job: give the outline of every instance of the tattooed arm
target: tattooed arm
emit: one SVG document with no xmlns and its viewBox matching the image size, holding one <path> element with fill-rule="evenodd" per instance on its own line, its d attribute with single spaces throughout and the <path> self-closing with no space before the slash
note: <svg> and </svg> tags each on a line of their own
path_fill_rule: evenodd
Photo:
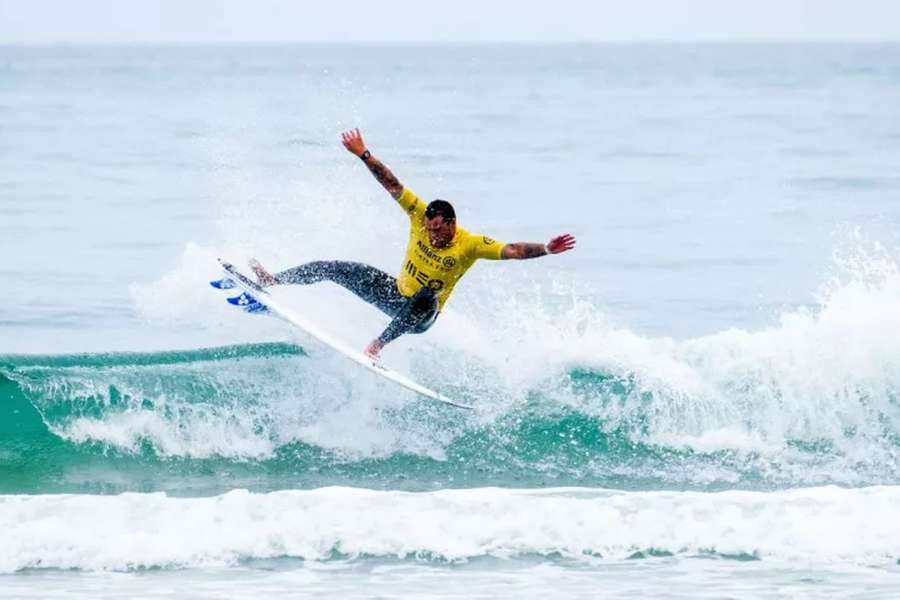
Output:
<svg viewBox="0 0 900 600">
<path fill-rule="evenodd" d="M 517 243 L 509 243 L 504 246 L 501 252 L 501 258 L 506 259 L 526 259 L 539 257 L 548 254 L 544 244 L 536 243 L 519 242 Z"/>
<path fill-rule="evenodd" d="M 391 195 L 395 199 L 399 199 L 403 191 L 403 186 L 396 177 L 391 170 L 374 156 L 370 154 L 363 160 L 370 171 L 379 182 Z"/>
<path fill-rule="evenodd" d="M 534 258 L 550 254 L 556 254 L 570 250 L 575 247 L 575 238 L 569 234 L 565 234 L 552 238 L 547 244 L 531 243 L 522 242 L 506 244 L 501 251 L 501 258 L 506 259 L 525 259 Z"/>
<path fill-rule="evenodd" d="M 348 151 L 361 158 L 373 175 L 381 184 L 395 199 L 399 199 L 403 191 L 403 186 L 389 168 L 368 151 L 359 129 L 355 129 L 342 133 L 342 142 L 344 146 Z"/>
</svg>

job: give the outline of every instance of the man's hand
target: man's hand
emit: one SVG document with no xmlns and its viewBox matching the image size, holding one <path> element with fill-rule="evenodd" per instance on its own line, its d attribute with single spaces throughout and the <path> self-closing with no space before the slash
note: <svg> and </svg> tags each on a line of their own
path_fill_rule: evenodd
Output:
<svg viewBox="0 0 900 600">
<path fill-rule="evenodd" d="M 574 237 L 567 233 L 552 238 L 545 246 L 548 254 L 558 254 L 573 249 L 575 245 L 576 241 Z"/>
<path fill-rule="evenodd" d="M 341 136 L 344 147 L 350 152 L 359 157 L 363 155 L 367 149 L 361 134 L 358 128 L 343 132 Z"/>
<path fill-rule="evenodd" d="M 373 175 L 391 195 L 394 199 L 399 199 L 403 191 L 403 186 L 387 166 L 382 163 L 374 156 L 367 152 L 367 147 L 358 128 L 343 132 L 341 136 L 344 147 L 350 152 L 363 159 L 364 163 Z"/>
</svg>

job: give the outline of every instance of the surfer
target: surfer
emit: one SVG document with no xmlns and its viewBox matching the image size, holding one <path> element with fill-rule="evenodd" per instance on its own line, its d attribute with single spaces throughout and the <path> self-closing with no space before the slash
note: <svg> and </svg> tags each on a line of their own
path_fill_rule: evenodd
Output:
<svg viewBox="0 0 900 600">
<path fill-rule="evenodd" d="M 249 262 L 262 287 L 283 284 L 310 284 L 322 281 L 331 281 L 344 287 L 393 318 L 386 328 L 364 351 L 371 359 L 376 360 L 385 345 L 402 335 L 423 333 L 433 325 L 457 282 L 477 259 L 527 259 L 569 251 L 575 246 L 575 238 L 567 233 L 554 237 L 545 244 L 520 242 L 505 244 L 486 236 L 470 232 L 457 225 L 455 210 L 448 201 L 437 199 L 427 204 L 401 183 L 391 171 L 368 150 L 359 129 L 342 133 L 342 143 L 347 150 L 361 159 L 375 177 L 408 215 L 410 220 L 409 239 L 401 271 L 397 278 L 368 264 L 345 261 L 315 261 L 272 274 L 255 260 Z"/>
</svg>

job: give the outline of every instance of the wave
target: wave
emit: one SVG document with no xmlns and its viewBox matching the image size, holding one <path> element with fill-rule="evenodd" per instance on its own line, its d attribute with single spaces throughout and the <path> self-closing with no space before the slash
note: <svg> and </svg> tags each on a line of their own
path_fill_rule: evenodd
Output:
<svg viewBox="0 0 900 600">
<path fill-rule="evenodd" d="M 606 372 L 579 365 L 549 372 L 524 390 L 483 393 L 477 382 L 497 379 L 481 365 L 456 391 L 480 403 L 474 415 L 425 401 L 338 362 L 312 358 L 299 345 L 273 343 L 176 352 L 0 357 L 0 493 L 163 491 L 214 494 L 239 486 L 259 491 L 332 485 L 362 485 L 382 489 L 430 490 L 444 487 L 580 485 L 634 489 L 768 489 L 799 485 L 896 483 L 900 478 L 900 429 L 892 388 L 882 397 L 852 381 L 855 393 L 815 398 L 822 385 L 813 379 L 806 399 L 775 395 L 757 371 L 755 386 L 744 378 L 719 385 L 731 395 L 726 406 L 697 391 L 696 386 L 672 387 L 675 378 L 633 371 Z M 690 342 L 695 348 L 712 343 L 709 339 Z M 719 336 L 739 338 L 748 334 L 732 333 Z"/>
<path fill-rule="evenodd" d="M 209 493 L 239 485 L 260 489 L 340 483 L 416 489 L 509 482 L 543 486 L 547 481 L 621 484 L 631 472 L 649 478 L 677 462 L 679 453 L 632 441 L 625 429 L 606 429 L 602 420 L 563 406 L 554 409 L 535 400 L 505 414 L 472 416 L 432 403 L 386 386 L 363 389 L 386 394 L 372 405 L 353 397 L 322 406 L 322 398 L 305 393 L 306 376 L 322 375 L 301 348 L 287 344 L 260 344 L 182 352 L 5 357 L 0 368 L 0 423 L 6 424 L 0 445 L 0 492 L 82 491 L 113 492 L 131 489 L 205 490 Z M 575 371 L 570 375 L 584 393 L 594 394 L 611 384 L 613 395 L 622 391 L 605 376 Z"/>
<path fill-rule="evenodd" d="M 542 293 L 485 301 L 467 311 L 465 295 L 424 337 L 408 336 L 391 344 L 391 364 L 455 398 L 478 406 L 469 414 L 421 400 L 315 346 L 288 343 L 244 344 L 192 351 L 0 357 L 0 492 L 166 490 L 217 493 L 240 486 L 257 491 L 338 484 L 414 490 L 470 486 L 596 486 L 629 489 L 773 489 L 797 486 L 897 484 L 900 480 L 900 338 L 889 333 L 900 329 L 900 267 L 890 252 L 855 250 L 838 259 L 842 274 L 824 286 L 817 306 L 784 311 L 776 324 L 757 332 L 734 329 L 686 340 L 648 337 L 611 324 L 588 302 L 558 296 L 555 311 Z M 197 248 L 180 270 L 139 296 L 178 319 L 181 306 L 195 316 L 208 300 L 224 312 L 221 296 L 206 287 L 187 303 L 173 300 L 214 261 Z M 366 307 L 345 295 L 330 297 L 327 287 L 307 286 L 323 296 L 310 303 L 350 334 L 372 330 Z M 272 320 L 241 316 L 233 322 L 255 336 L 261 327 L 285 340 L 292 334 Z M 221 328 L 217 315 L 209 324 Z"/>
<path fill-rule="evenodd" d="M 900 498 L 899 487 L 848 489 L 830 487 L 774 492 L 619 492 L 581 488 L 530 490 L 488 488 L 417 493 L 332 487 L 306 491 L 291 490 L 256 495 L 243 489 L 208 498 L 175 498 L 163 494 L 0 496 L 0 525 L 6 533 L 0 551 L 0 574 L 29 569 L 123 570 L 231 565 L 257 559 L 288 558 L 318 561 L 387 558 L 434 562 L 459 562 L 484 557 L 510 558 L 531 555 L 583 563 L 662 556 L 714 556 L 742 560 L 802 561 L 806 563 L 851 562 L 869 565 L 890 565 L 900 558 L 900 522 L 895 517 Z"/>
</svg>

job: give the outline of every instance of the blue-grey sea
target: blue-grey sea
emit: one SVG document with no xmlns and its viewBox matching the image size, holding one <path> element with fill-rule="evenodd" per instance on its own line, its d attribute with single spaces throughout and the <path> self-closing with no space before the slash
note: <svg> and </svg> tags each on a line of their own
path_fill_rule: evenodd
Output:
<svg viewBox="0 0 900 600">
<path fill-rule="evenodd" d="M 898 598 L 900 589 L 900 44 L 359 45 L 0 47 L 0 597 L 19 598 L 776 598 Z M 278 320 L 237 310 L 207 283 L 219 277 L 217 256 L 243 266 L 253 256 L 274 270 L 325 258 L 359 260 L 398 273 L 406 241 L 408 219 L 362 165 L 340 145 L 340 131 L 359 126 L 370 148 L 419 196 L 453 201 L 463 227 L 501 240 L 541 242 L 566 231 L 579 239 L 571 253 L 528 261 L 478 262 L 458 286 L 436 325 L 424 335 L 403 337 L 384 351 L 384 363 L 476 409 L 465 412 L 418 397 L 362 369 Z M 386 317 L 331 283 L 278 290 L 280 301 L 359 349 L 383 329 Z"/>
</svg>

